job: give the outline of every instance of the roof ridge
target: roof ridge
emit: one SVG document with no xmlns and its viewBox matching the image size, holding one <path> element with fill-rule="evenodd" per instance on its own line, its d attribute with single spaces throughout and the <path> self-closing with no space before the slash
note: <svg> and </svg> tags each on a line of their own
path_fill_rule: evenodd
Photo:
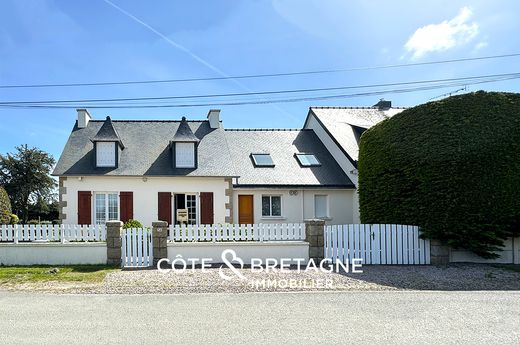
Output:
<svg viewBox="0 0 520 345">
<path fill-rule="evenodd" d="M 183 121 L 181 120 L 112 120 L 112 122 L 177 122 L 179 123 Z M 208 120 L 186 120 L 186 122 L 208 122 Z M 90 120 L 89 122 L 103 122 L 106 120 L 92 119 L 94 120 Z"/>
<path fill-rule="evenodd" d="M 311 106 L 310 109 L 378 109 L 378 107 L 376 106 Z M 400 107 L 392 106 L 392 107 L 388 109 L 406 109 L 410 107 Z"/>
<path fill-rule="evenodd" d="M 228 131 L 243 131 L 247 132 L 264 131 L 268 132 L 279 131 L 306 131 L 311 129 L 286 128 L 226 128 L 223 130 Z"/>
</svg>

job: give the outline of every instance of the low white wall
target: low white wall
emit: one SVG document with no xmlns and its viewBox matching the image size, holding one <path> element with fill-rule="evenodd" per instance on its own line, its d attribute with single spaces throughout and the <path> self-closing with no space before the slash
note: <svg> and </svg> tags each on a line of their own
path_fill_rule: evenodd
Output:
<svg viewBox="0 0 520 345">
<path fill-rule="evenodd" d="M 518 237 L 513 240 L 509 239 L 504 242 L 505 245 L 502 252 L 495 252 L 501 256 L 495 259 L 486 259 L 482 258 L 471 252 L 463 250 L 450 249 L 450 262 L 460 262 L 483 263 L 503 263 L 512 264 L 510 263 L 520 264 L 520 237 Z"/>
<path fill-rule="evenodd" d="M 245 264 L 250 264 L 252 258 L 258 258 L 264 261 L 267 258 L 273 258 L 279 261 L 281 258 L 294 259 L 304 259 L 303 262 L 307 262 L 309 258 L 309 243 L 302 241 L 271 241 L 267 242 L 185 242 L 179 243 L 173 242 L 169 242 L 167 246 L 168 258 L 171 262 L 180 254 L 184 260 L 190 259 L 198 259 L 207 258 L 212 259 L 211 263 L 222 263 L 221 255 L 224 250 L 231 249 L 243 260 Z"/>
<path fill-rule="evenodd" d="M 66 265 L 89 264 L 107 264 L 107 248 L 106 243 L 67 243 L 63 244 L 59 243 L 21 243 L 17 244 L 11 243 L 0 244 L 0 264 L 7 265 Z"/>
</svg>

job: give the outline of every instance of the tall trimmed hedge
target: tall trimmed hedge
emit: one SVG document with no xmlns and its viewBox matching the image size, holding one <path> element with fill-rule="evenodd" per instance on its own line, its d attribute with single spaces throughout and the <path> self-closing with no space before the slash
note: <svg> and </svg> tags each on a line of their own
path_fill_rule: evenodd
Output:
<svg viewBox="0 0 520 345">
<path fill-rule="evenodd" d="M 451 97 L 411 108 L 367 130 L 361 137 L 359 160 L 359 192 L 361 220 L 365 223 L 395 223 L 421 225 L 425 237 L 440 240 L 451 247 L 468 249 L 485 258 L 497 257 L 491 252 L 502 248 L 504 238 L 520 234 L 520 94 L 478 91 L 474 93 Z"/>
<path fill-rule="evenodd" d="M 11 205 L 9 197 L 7 193 L 4 188 L 0 185 L 0 224 L 9 224 L 10 222 L 12 209 L 11 211 Z"/>
</svg>

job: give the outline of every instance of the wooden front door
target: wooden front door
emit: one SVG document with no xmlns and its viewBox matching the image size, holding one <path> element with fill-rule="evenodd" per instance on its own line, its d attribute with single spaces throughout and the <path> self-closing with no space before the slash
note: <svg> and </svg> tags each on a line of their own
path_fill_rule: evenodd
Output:
<svg viewBox="0 0 520 345">
<path fill-rule="evenodd" d="M 158 195 L 158 219 L 161 221 L 165 221 L 169 224 L 168 225 L 172 224 L 172 205 L 171 203 L 172 197 L 170 192 L 159 192 Z"/>
<path fill-rule="evenodd" d="M 252 224 L 254 223 L 253 200 L 253 195 L 239 195 L 238 197 L 239 209 L 239 224 Z"/>
</svg>

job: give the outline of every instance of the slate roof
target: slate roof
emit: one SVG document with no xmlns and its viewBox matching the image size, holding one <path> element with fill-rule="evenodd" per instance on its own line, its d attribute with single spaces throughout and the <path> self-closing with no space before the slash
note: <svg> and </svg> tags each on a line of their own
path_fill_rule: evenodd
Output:
<svg viewBox="0 0 520 345">
<path fill-rule="evenodd" d="M 231 155 L 239 177 L 235 187 L 321 187 L 354 188 L 353 184 L 312 130 L 237 130 L 227 129 L 225 134 Z M 301 167 L 294 155 L 296 153 L 314 153 L 322 165 L 315 167 Z M 251 158 L 251 153 L 269 153 L 274 161 L 275 167 L 254 167 Z"/>
<path fill-rule="evenodd" d="M 97 133 L 92 139 L 92 141 L 115 141 L 119 143 L 121 147 L 121 148 L 125 148 L 115 128 L 114 127 L 111 119 L 110 116 L 107 116 L 106 119 L 101 127 Z"/>
<path fill-rule="evenodd" d="M 378 107 L 310 107 L 308 117 L 314 115 L 330 135 L 337 143 L 354 165 L 357 165 L 359 149 L 359 139 L 360 135 L 363 131 L 384 120 L 402 111 L 407 108 L 398 108 L 394 107 L 386 110 L 379 110 Z"/>
<path fill-rule="evenodd" d="M 173 168 L 172 156 L 170 147 L 170 143 L 179 127 L 181 121 L 111 121 L 114 131 L 125 145 L 124 149 L 120 151 L 118 168 L 96 168 L 94 162 L 94 145 L 92 141 L 106 122 L 92 119 L 85 128 L 78 128 L 76 123 L 52 175 L 75 176 L 95 175 L 118 176 L 223 176 L 227 177 L 236 176 L 235 170 L 232 164 L 223 129 L 211 129 L 208 121 L 190 121 L 186 122 L 196 139 L 202 139 L 198 146 L 198 165 L 197 169 Z"/>
<path fill-rule="evenodd" d="M 182 117 L 182 119 L 174 136 L 172 141 L 175 142 L 199 142 L 200 140 L 196 137 L 188 124 L 188 123 L 185 117 Z"/>
</svg>

